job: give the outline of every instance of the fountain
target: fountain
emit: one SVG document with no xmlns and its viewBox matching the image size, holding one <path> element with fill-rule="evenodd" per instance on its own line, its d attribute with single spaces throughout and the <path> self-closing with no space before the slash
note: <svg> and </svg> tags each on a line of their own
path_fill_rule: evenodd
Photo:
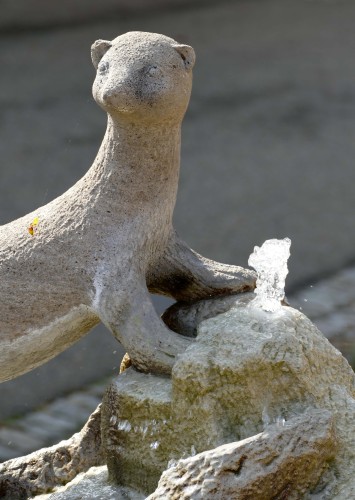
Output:
<svg viewBox="0 0 355 500">
<path fill-rule="evenodd" d="M 202 300 L 190 305 L 176 304 L 163 316 L 170 327 L 178 327 L 196 339 L 175 363 L 171 377 L 141 373 L 130 367 L 112 381 L 104 396 L 101 413 L 102 429 L 102 447 L 107 467 L 95 467 L 55 493 L 48 495 L 51 500 L 68 500 L 74 496 L 90 492 L 91 499 L 105 493 L 105 498 L 136 500 L 146 498 L 150 500 L 248 498 L 263 500 L 271 498 L 308 499 L 320 500 L 354 498 L 355 484 L 355 375 L 345 359 L 301 312 L 281 304 L 284 292 L 279 283 L 284 282 L 290 240 L 268 240 L 251 255 L 249 262 L 256 267 L 261 290 L 267 290 L 267 296 L 257 292 Z M 263 254 L 277 248 L 274 261 L 268 255 L 269 271 Z"/>
<path fill-rule="evenodd" d="M 301 312 L 283 304 L 290 240 L 268 240 L 250 256 L 249 264 L 257 270 L 257 288 L 253 294 L 254 272 L 234 266 L 227 266 L 202 258 L 178 239 L 171 224 L 179 165 L 180 124 L 188 102 L 194 58 L 193 49 L 160 35 L 132 32 L 110 42 L 99 40 L 93 46 L 92 57 L 98 71 L 94 91 L 96 100 L 110 115 L 106 140 L 89 174 L 63 196 L 39 210 L 18 256 L 7 248 L 5 253 L 20 277 L 28 256 L 42 263 L 32 284 L 52 278 L 53 301 L 44 300 L 30 317 L 28 303 L 17 298 L 17 305 L 25 311 L 27 321 L 18 335 L 25 338 L 21 344 L 8 342 L 22 310 L 7 310 L 9 331 L 4 333 L 0 374 L 4 381 L 58 353 L 101 319 L 128 349 L 133 364 L 113 380 L 103 397 L 102 408 L 93 414 L 82 431 L 64 443 L 0 465 L 0 497 L 8 500 L 23 499 L 43 493 L 52 500 L 83 498 L 171 500 L 175 499 L 286 499 L 342 500 L 355 497 L 355 375 L 345 359 Z M 169 294 L 179 301 L 164 313 L 162 322 L 154 312 L 147 291 Z M 26 226 L 22 218 L 0 229 L 11 233 L 11 238 L 3 238 L 4 245 L 14 237 L 13 246 Z M 61 263 L 81 259 L 82 278 Z M 151 61 L 152 53 L 161 65 L 149 64 L 138 71 L 135 57 Z M 56 282 L 57 258 L 69 281 Z M 87 297 L 71 297 L 73 278 L 79 290 L 86 289 Z M 38 300 L 24 286 L 24 301 Z M 70 482 L 76 474 L 92 466 L 97 466 Z M 7 283 L 7 293 L 20 293 Z M 134 196 L 123 189 L 125 185 L 132 186 Z M 75 218 L 65 217 L 70 206 Z M 59 298 L 58 290 L 63 290 L 65 301 Z M 65 307 L 58 320 L 58 306 Z M 30 360 L 25 366 L 20 355 Z M 57 486 L 68 482 L 63 491 Z M 137 165 L 148 168 L 144 173 Z"/>
<path fill-rule="evenodd" d="M 275 312 L 281 308 L 281 303 L 285 295 L 285 282 L 288 271 L 287 262 L 290 255 L 290 249 L 291 241 L 288 237 L 282 240 L 274 239 L 265 241 L 261 247 L 255 247 L 253 253 L 249 256 L 248 264 L 257 271 L 257 278 L 255 294 L 256 294 L 255 304 L 266 311 Z"/>
<path fill-rule="evenodd" d="M 264 500 L 268 498 L 351 498 L 343 494 L 352 491 L 354 483 L 352 476 L 355 469 L 352 430 L 355 423 L 354 374 L 347 362 L 302 313 L 281 304 L 284 294 L 283 285 L 287 271 L 290 239 L 268 241 L 252 254 L 249 261 L 257 270 L 259 291 L 232 297 L 204 300 L 188 306 L 175 305 L 164 316 L 168 324 L 191 335 L 197 331 L 196 341 L 180 357 L 174 367 L 171 379 L 138 373 L 131 367 L 114 381 L 106 393 L 103 404 L 103 439 L 111 481 L 149 496 L 151 500 L 175 498 L 183 499 L 248 498 Z"/>
</svg>

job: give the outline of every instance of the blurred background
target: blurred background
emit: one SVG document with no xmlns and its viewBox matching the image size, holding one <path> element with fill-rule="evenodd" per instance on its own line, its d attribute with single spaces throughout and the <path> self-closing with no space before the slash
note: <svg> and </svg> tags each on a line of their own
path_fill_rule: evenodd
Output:
<svg viewBox="0 0 355 500">
<path fill-rule="evenodd" d="M 48 202 L 66 190 L 89 169 L 105 132 L 106 116 L 91 98 L 94 71 L 90 57 L 90 46 L 97 38 L 110 39 L 131 30 L 159 32 L 193 46 L 197 55 L 192 98 L 183 126 L 181 178 L 175 216 L 176 231 L 199 253 L 219 261 L 246 267 L 249 254 L 266 239 L 290 237 L 292 241 L 287 293 L 295 299 L 291 304 L 301 308 L 319 323 L 350 361 L 354 361 L 355 245 L 354 216 L 355 194 L 355 35 L 355 3 L 350 0 L 242 0 L 228 1 L 188 0 L 63 0 L 56 2 L 41 0 L 0 0 L 0 224 L 4 224 Z M 17 379 L 0 385 L 0 418 L 6 427 L 8 419 L 20 416 L 58 398 L 118 372 L 122 349 L 101 325 L 70 349 L 42 367 Z M 167 304 L 163 299 L 154 302 L 161 312 Z"/>
</svg>

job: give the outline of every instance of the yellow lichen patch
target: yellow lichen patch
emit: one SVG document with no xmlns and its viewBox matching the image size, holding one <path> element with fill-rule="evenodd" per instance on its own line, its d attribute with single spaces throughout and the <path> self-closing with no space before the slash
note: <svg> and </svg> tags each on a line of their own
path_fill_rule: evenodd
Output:
<svg viewBox="0 0 355 500">
<path fill-rule="evenodd" d="M 39 223 L 39 217 L 35 217 L 31 223 L 28 228 L 28 232 L 32 235 L 30 236 L 34 236 L 35 233 L 37 229 L 37 227 Z"/>
</svg>

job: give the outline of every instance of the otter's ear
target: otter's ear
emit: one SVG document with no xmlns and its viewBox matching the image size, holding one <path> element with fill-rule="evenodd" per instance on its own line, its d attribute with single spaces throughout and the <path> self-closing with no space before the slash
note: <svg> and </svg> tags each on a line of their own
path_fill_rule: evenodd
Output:
<svg viewBox="0 0 355 500">
<path fill-rule="evenodd" d="M 91 49 L 91 57 L 94 67 L 97 69 L 99 63 L 101 59 L 107 51 L 112 45 L 110 41 L 102 40 L 97 40 L 92 44 Z"/>
<path fill-rule="evenodd" d="M 179 53 L 184 62 L 186 69 L 192 70 L 192 67 L 193 69 L 195 62 L 195 58 L 196 60 L 194 49 L 190 46 L 186 45 L 182 45 L 178 44 L 180 45 L 174 45 L 175 50 Z"/>
</svg>

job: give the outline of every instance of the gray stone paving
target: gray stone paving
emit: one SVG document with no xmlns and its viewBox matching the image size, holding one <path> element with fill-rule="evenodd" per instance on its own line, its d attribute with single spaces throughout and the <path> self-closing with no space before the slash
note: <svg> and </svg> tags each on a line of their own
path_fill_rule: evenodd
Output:
<svg viewBox="0 0 355 500">
<path fill-rule="evenodd" d="M 331 277 L 304 288 L 290 298 L 290 302 L 292 306 L 298 308 L 312 320 L 320 330 L 343 354 L 354 368 L 355 364 L 355 266 L 342 270 Z"/>
<path fill-rule="evenodd" d="M 5 422 L 0 426 L 0 461 L 23 455 L 40 448 L 54 444 L 80 430 L 90 414 L 100 402 L 109 378 L 86 387 L 81 391 L 75 392 L 66 397 L 61 397 L 49 404 L 18 419 Z M 345 356 L 354 367 L 355 363 L 355 266 L 343 270 L 328 278 L 303 288 L 288 298 L 290 305 L 301 310 L 310 318 L 329 339 Z"/>
<path fill-rule="evenodd" d="M 60 397 L 53 402 L 35 411 L 29 413 L 20 418 L 8 421 L 4 423 L 0 426 L 0 461 L 4 461 L 19 456 L 27 454 L 37 449 L 49 446 L 69 437 L 82 428 L 88 417 L 101 401 L 104 390 L 109 380 L 107 379 L 86 387 L 81 391 L 73 393 L 66 397 Z"/>
</svg>

